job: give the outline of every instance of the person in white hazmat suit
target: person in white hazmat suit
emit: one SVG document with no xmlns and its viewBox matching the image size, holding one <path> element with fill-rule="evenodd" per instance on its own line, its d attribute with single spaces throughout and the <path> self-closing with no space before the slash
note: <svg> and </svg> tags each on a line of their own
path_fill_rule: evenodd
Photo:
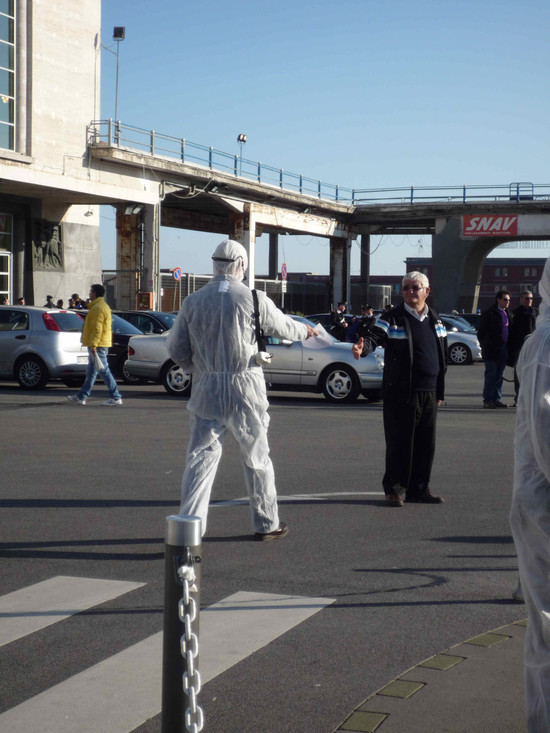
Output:
<svg viewBox="0 0 550 733">
<path fill-rule="evenodd" d="M 510 517 L 510 521 L 519 563 L 519 571 L 528 617 L 524 655 L 526 709 L 529 733 L 547 733 L 550 729 L 550 259 L 547 259 L 539 287 L 542 301 L 535 331 L 525 341 L 517 363 L 517 372 L 520 384 L 517 410 L 514 455 L 514 488 Z"/>
<path fill-rule="evenodd" d="M 239 444 L 255 533 L 258 539 L 275 539 L 288 534 L 288 527 L 279 520 L 273 465 L 269 456 L 267 433 L 269 421 L 265 381 L 261 366 L 256 364 L 257 345 L 252 290 L 242 283 L 248 262 L 246 249 L 236 241 L 226 240 L 218 245 L 212 257 L 214 276 L 209 284 L 185 298 L 177 318 L 167 337 L 166 344 L 172 360 L 193 374 L 192 390 L 188 405 L 191 431 L 182 483 L 180 514 L 200 516 L 202 535 L 206 531 L 209 500 L 218 464 L 221 457 L 224 434 L 229 428 Z M 265 334 L 296 341 L 303 340 L 318 334 L 312 328 L 283 314 L 263 292 L 257 292 L 260 323 Z"/>
</svg>

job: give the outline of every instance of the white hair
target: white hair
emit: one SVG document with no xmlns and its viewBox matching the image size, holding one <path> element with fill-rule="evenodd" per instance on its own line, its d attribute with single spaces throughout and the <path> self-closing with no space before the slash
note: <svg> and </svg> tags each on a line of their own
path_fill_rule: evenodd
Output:
<svg viewBox="0 0 550 733">
<path fill-rule="evenodd" d="M 412 271 L 404 275 L 402 282 L 402 286 L 404 286 L 406 282 L 418 282 L 425 288 L 429 288 L 429 281 L 427 276 L 423 273 L 416 271 Z"/>
</svg>

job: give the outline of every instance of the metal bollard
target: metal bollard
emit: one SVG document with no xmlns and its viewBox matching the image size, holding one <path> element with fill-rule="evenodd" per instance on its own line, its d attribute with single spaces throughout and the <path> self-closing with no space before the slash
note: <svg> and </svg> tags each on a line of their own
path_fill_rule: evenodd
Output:
<svg viewBox="0 0 550 733">
<path fill-rule="evenodd" d="M 198 670 L 198 643 L 200 596 L 201 519 L 194 516 L 171 515 L 166 518 L 165 559 L 164 633 L 163 638 L 162 693 L 162 733 L 180 733 L 186 730 L 198 733 L 203 727 L 203 712 L 195 703 L 200 686 L 200 676 Z M 185 587 L 188 591 L 188 603 L 185 603 Z"/>
</svg>

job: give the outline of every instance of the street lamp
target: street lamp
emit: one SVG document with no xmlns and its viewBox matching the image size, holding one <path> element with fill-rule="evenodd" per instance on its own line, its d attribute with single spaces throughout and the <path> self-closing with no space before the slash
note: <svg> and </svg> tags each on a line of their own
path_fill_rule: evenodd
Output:
<svg viewBox="0 0 550 733">
<path fill-rule="evenodd" d="M 243 144 L 247 142 L 247 138 L 246 134 L 240 134 L 238 135 L 237 142 L 239 143 L 240 149 L 240 158 L 239 171 L 239 175 L 242 175 L 242 160 Z"/>
<path fill-rule="evenodd" d="M 117 116 L 118 104 L 118 92 L 119 70 L 119 47 L 120 41 L 124 40 L 125 36 L 125 27 L 118 26 L 113 28 L 113 40 L 117 43 L 116 58 L 117 61 L 116 66 L 116 79 L 115 102 L 115 122 L 118 118 Z"/>
</svg>

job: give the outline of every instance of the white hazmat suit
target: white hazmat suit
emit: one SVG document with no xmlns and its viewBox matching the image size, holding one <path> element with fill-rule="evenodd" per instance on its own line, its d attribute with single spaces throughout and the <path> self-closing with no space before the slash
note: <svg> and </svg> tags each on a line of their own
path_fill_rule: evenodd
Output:
<svg viewBox="0 0 550 733">
<path fill-rule="evenodd" d="M 269 456 L 267 433 L 269 421 L 265 381 L 262 368 L 254 363 L 258 347 L 256 342 L 253 298 L 251 290 L 241 282 L 247 267 L 247 253 L 243 246 L 231 240 L 226 240 L 219 245 L 213 254 L 214 276 L 210 283 L 186 298 L 166 342 L 169 353 L 174 361 L 192 373 L 193 380 L 188 409 L 191 413 L 191 432 L 182 484 L 181 514 L 200 516 L 202 533 L 206 531 L 208 506 L 212 487 L 221 455 L 224 432 L 229 428 L 239 444 L 255 533 L 265 534 L 279 529 L 279 521 L 273 465 Z M 308 327 L 283 314 L 264 293 L 258 292 L 260 322 L 265 334 L 296 341 L 307 339 Z"/>
<path fill-rule="evenodd" d="M 521 581 L 528 613 L 528 622 L 524 655 L 526 706 L 529 733 L 550 732 L 550 259 L 546 262 L 540 286 L 542 301 L 534 333 L 528 337 L 520 353 L 517 368 L 520 386 L 516 418 L 514 484 L 510 521 L 518 557 Z"/>
</svg>

